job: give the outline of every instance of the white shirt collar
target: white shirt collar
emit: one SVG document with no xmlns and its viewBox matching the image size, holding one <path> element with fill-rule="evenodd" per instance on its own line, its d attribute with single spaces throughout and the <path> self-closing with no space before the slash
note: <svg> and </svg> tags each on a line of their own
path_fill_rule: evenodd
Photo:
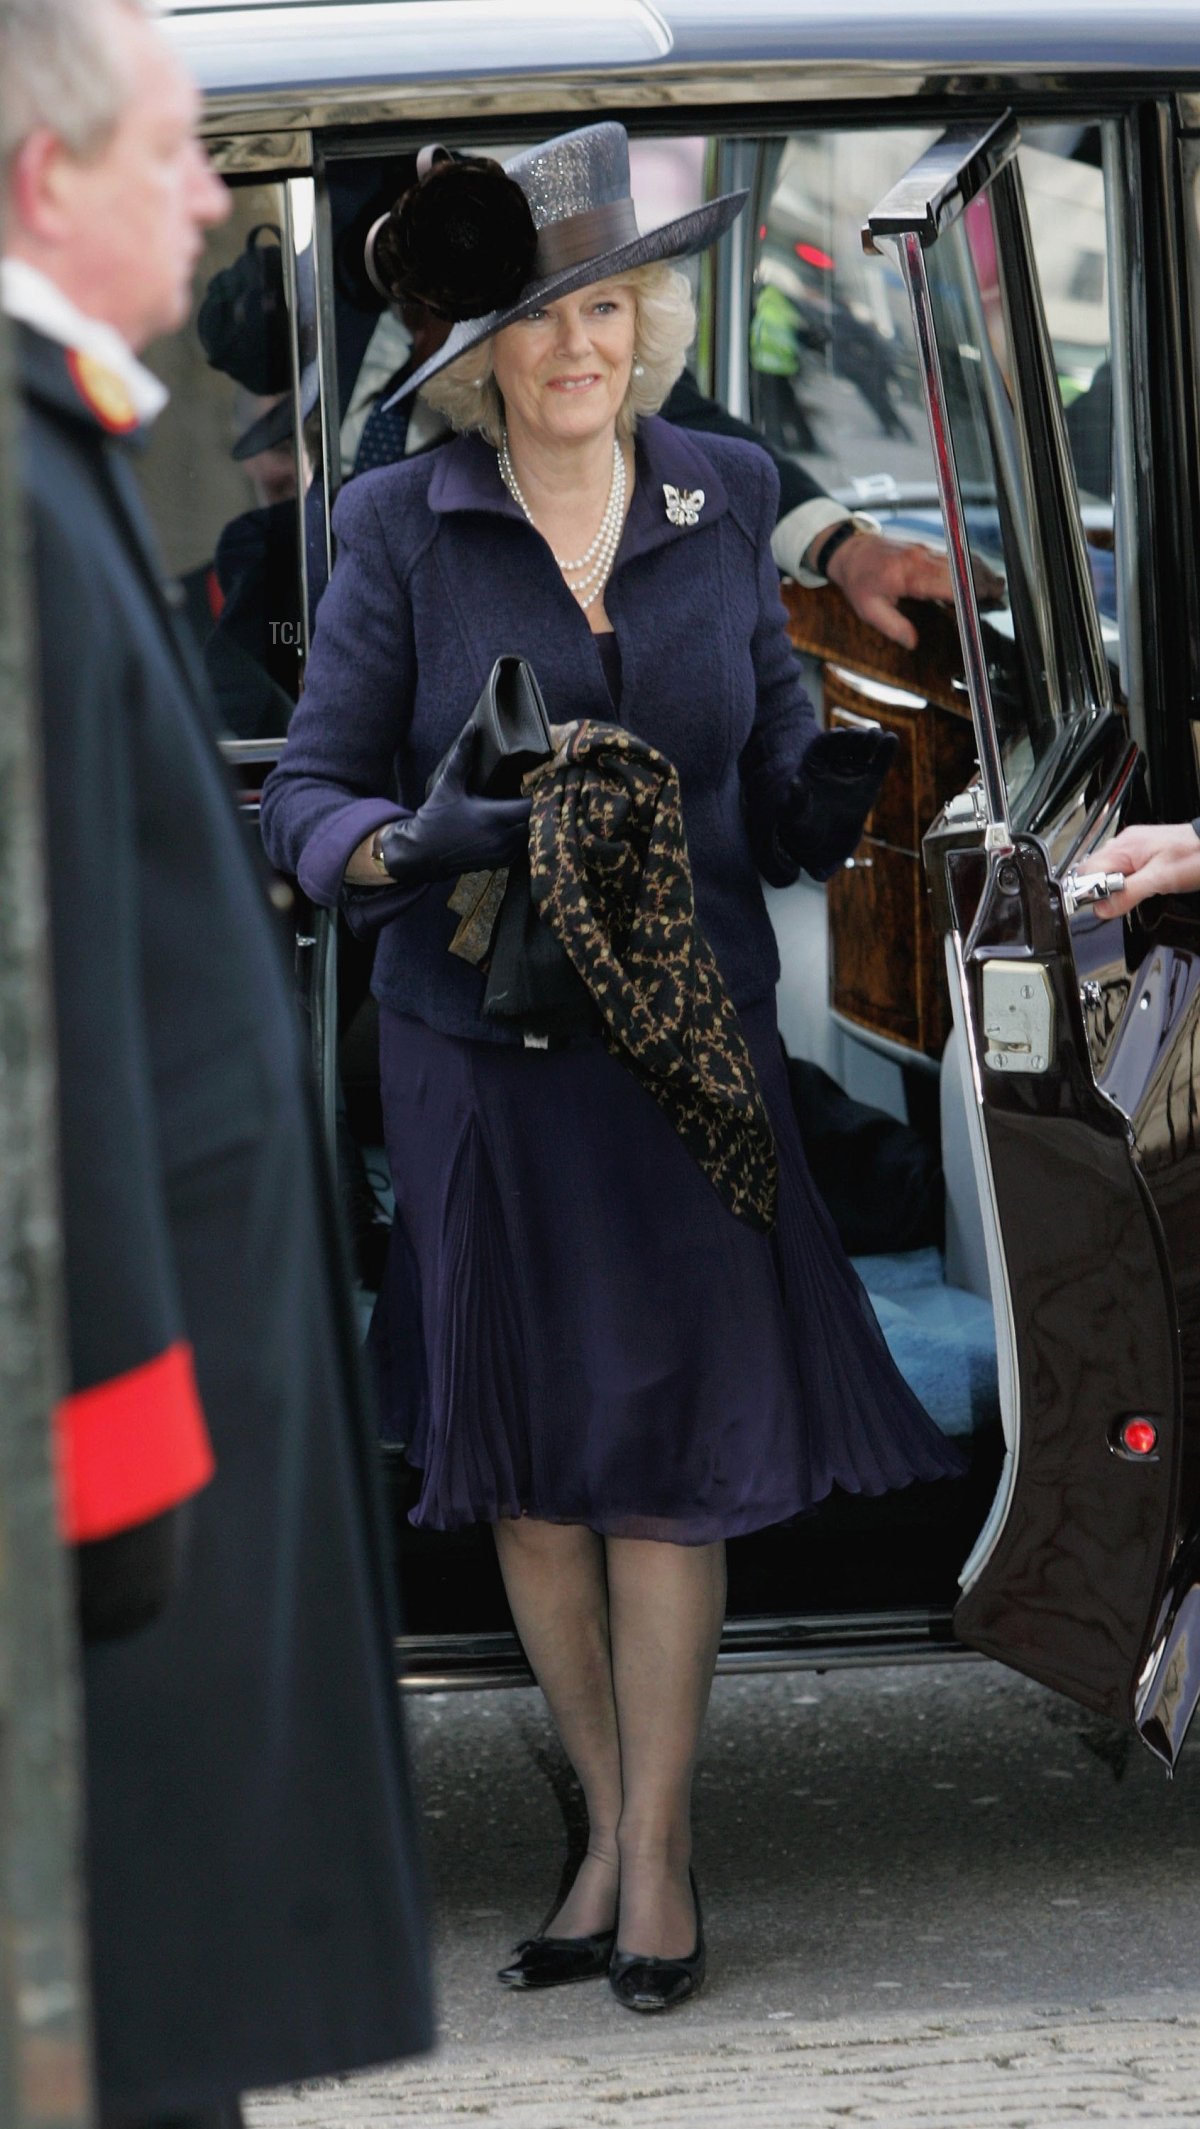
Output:
<svg viewBox="0 0 1200 2129">
<path fill-rule="evenodd" d="M 128 391 L 140 424 L 152 423 L 162 411 L 170 397 L 165 386 L 142 365 L 117 329 L 81 311 L 48 276 L 22 259 L 6 258 L 0 261 L 0 305 L 9 317 L 20 321 L 65 346 L 78 349 L 117 374 Z"/>
</svg>

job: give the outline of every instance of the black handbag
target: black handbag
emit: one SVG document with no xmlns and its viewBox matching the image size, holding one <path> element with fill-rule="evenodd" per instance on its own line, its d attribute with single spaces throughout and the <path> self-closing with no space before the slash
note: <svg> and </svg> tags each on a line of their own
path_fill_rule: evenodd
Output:
<svg viewBox="0 0 1200 2129">
<path fill-rule="evenodd" d="M 532 901 L 528 860 L 523 854 L 509 866 L 507 880 L 491 932 L 483 1006 L 484 1016 L 514 1023 L 530 1042 L 553 1044 L 591 1032 L 596 1019 L 590 997 L 556 937 L 540 922 Z M 523 776 L 551 756 L 554 742 L 536 674 L 526 660 L 510 655 L 498 658 L 468 722 L 477 735 L 470 779 L 471 788 L 492 798 L 519 796 Z M 430 779 L 431 786 L 444 765 L 440 763 Z"/>
<path fill-rule="evenodd" d="M 553 753 L 553 741 L 542 695 L 531 665 L 513 654 L 498 657 L 467 722 L 477 735 L 468 782 L 472 790 L 488 797 L 507 798 L 519 796 L 523 776 Z M 350 886 L 343 887 L 341 907 L 351 930 L 360 938 L 373 938 L 388 922 L 411 906 L 415 894 L 411 886 L 388 888 Z M 451 745 L 427 779 L 426 796 L 431 791 L 454 749 Z"/>
<path fill-rule="evenodd" d="M 477 735 L 469 783 L 472 789 L 484 796 L 502 798 L 518 797 L 523 776 L 551 755 L 553 746 L 549 721 L 536 676 L 528 662 L 514 654 L 498 657 L 467 723 Z M 444 769 L 451 748 L 440 761 L 427 782 L 426 795 Z"/>
</svg>

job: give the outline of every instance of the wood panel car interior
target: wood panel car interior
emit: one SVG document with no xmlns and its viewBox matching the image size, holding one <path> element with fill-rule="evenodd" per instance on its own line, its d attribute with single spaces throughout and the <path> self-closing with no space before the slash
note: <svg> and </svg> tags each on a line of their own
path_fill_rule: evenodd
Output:
<svg viewBox="0 0 1200 2129">
<path fill-rule="evenodd" d="M 751 205 L 700 277 L 699 387 L 889 536 L 926 538 L 949 555 L 955 609 L 913 609 L 920 643 L 906 651 L 862 624 L 831 586 L 785 582 L 791 636 L 829 723 L 895 730 L 901 751 L 858 851 L 833 881 L 768 896 L 785 966 L 779 1009 L 811 1153 L 903 1373 L 969 1457 L 966 1477 L 874 1501 L 836 1495 L 805 1519 L 731 1545 L 726 1668 L 992 1655 L 1139 1733 L 1169 1768 L 1200 1691 L 1200 927 L 1185 900 L 1102 924 L 1103 839 L 1128 821 L 1200 813 L 1195 304 L 1200 257 L 1200 66 L 1171 7 L 1072 0 L 1041 21 L 1011 0 L 989 0 L 959 21 L 925 0 L 897 15 L 874 0 L 803 10 L 755 0 L 732 17 L 705 0 L 563 12 L 540 0 L 264 1 L 184 0 L 168 24 L 205 90 L 208 144 L 235 197 L 197 275 L 195 327 L 153 355 L 174 397 L 146 458 L 146 486 L 209 670 L 246 814 L 282 742 L 334 549 L 329 512 L 411 337 L 363 283 L 361 241 L 429 138 L 504 153 L 601 112 L 630 127 L 637 193 L 668 214 L 743 184 Z M 364 955 L 293 887 L 288 914 L 331 1143 L 377 1259 L 389 1210 Z M 385 1444 L 405 1621 L 397 1671 L 411 1685 L 476 1684 L 525 1676 L 485 1531 L 423 1535 L 404 1521 L 412 1486 L 397 1443 Z M 248 250 L 279 250 L 267 375 L 213 339 L 212 307 Z"/>
</svg>

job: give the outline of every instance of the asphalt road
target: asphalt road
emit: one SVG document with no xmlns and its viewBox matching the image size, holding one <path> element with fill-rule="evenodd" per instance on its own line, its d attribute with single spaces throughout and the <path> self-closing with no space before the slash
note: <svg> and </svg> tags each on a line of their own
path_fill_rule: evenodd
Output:
<svg viewBox="0 0 1200 2129">
<path fill-rule="evenodd" d="M 383 2125 L 478 2120 L 502 2129 L 583 2129 L 583 2125 L 800 2124 L 955 2124 L 957 2129 L 1200 2120 L 1200 1738 L 1171 1783 L 1135 1740 L 989 1664 L 718 1680 L 698 1783 L 696 1863 L 709 1939 L 709 1983 L 697 2002 L 661 2020 L 624 2013 L 602 1983 L 525 1997 L 502 1992 L 491 1976 L 512 1942 L 537 1926 L 553 1892 L 574 1798 L 540 1699 L 530 1691 L 440 1696 L 407 1703 L 436 1889 L 441 2042 L 436 2056 L 350 2083 L 261 2096 L 250 2113 L 254 2129 L 383 2129 Z"/>
</svg>

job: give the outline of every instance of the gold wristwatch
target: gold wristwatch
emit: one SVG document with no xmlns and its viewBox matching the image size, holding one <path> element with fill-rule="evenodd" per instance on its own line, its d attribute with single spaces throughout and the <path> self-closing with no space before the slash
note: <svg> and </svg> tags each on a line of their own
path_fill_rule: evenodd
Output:
<svg viewBox="0 0 1200 2129">
<path fill-rule="evenodd" d="M 382 827 L 376 829 L 371 836 L 368 848 L 369 857 L 372 864 L 383 879 L 391 880 L 391 876 L 383 857 L 381 839 L 384 831 Z"/>
</svg>

